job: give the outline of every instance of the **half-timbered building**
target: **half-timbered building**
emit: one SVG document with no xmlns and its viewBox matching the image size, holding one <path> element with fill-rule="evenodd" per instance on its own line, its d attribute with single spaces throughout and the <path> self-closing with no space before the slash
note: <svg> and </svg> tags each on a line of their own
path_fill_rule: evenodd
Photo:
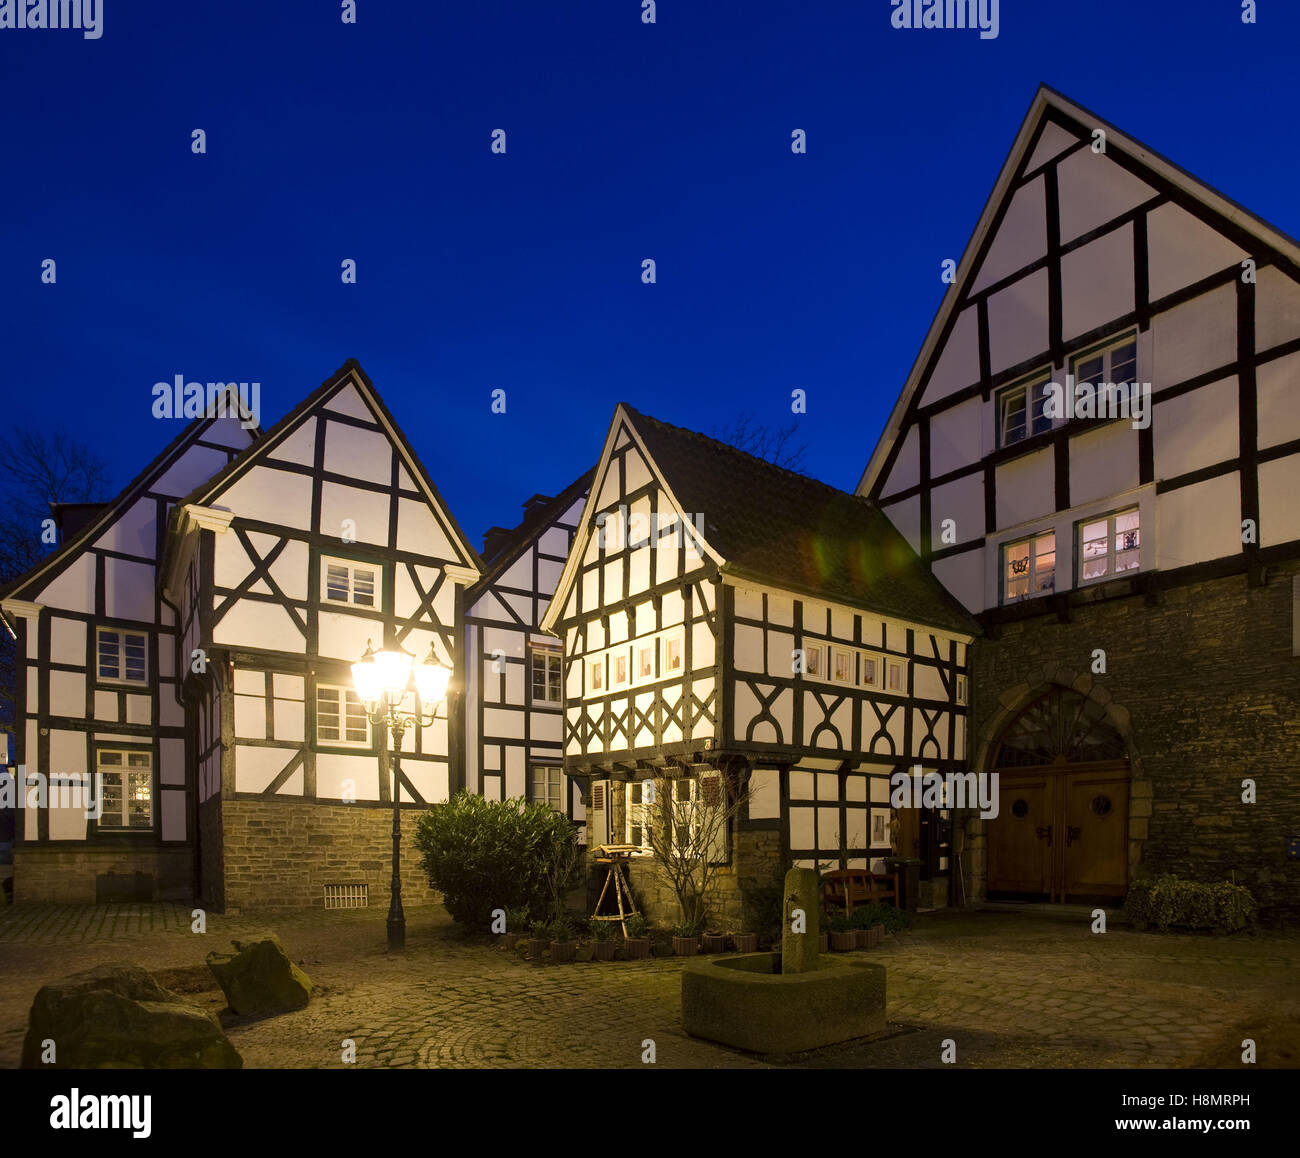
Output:
<svg viewBox="0 0 1300 1158">
<path fill-rule="evenodd" d="M 492 528 L 486 533 L 482 555 L 486 573 L 466 595 L 464 666 L 464 698 L 465 788 L 493 800 L 523 798 L 549 806 L 581 825 L 586 816 L 580 793 L 563 771 L 562 730 L 563 693 L 561 653 L 555 637 L 542 633 L 540 623 L 566 562 L 591 479 L 590 470 L 555 497 L 535 495 L 524 504 L 524 518 L 515 529 Z"/>
<path fill-rule="evenodd" d="M 1238 879 L 1268 907 L 1300 905 L 1300 877 L 1287 849 L 1300 827 L 1296 761 L 1300 745 L 1300 377 L 1300 246 L 1135 139 L 1055 92 L 1042 88 L 1033 103 L 860 484 L 985 630 L 972 655 L 971 768 L 1002 775 L 998 818 L 960 817 L 971 895 L 1071 899 L 1120 897 L 1135 870 L 1174 871 L 1195 879 Z"/>
<path fill-rule="evenodd" d="M 711 855 L 727 866 L 717 918 L 736 923 L 745 892 L 778 883 L 788 863 L 876 869 L 891 851 L 889 777 L 894 773 L 959 771 L 964 767 L 967 655 L 975 624 L 873 504 L 620 404 L 614 416 L 566 566 L 542 625 L 561 639 L 564 663 L 564 769 L 584 790 L 589 844 L 630 844 L 641 852 L 633 880 L 651 914 L 670 916 L 668 891 L 656 879 L 644 823 L 645 781 L 667 774 L 688 794 L 719 775 L 748 802 Z M 946 904 L 948 861 L 942 813 L 925 817 L 933 892 Z"/>
<path fill-rule="evenodd" d="M 158 584 L 159 563 L 166 549 L 169 513 L 179 500 L 249 446 L 258 433 L 232 392 L 205 416 L 192 420 L 112 502 L 56 508 L 62 545 L 27 575 L 6 586 L 0 605 L 4 626 L 17 641 L 15 739 L 19 816 L 15 831 L 14 898 L 76 902 L 122 899 L 188 899 L 194 887 L 196 787 L 180 686 L 183 680 L 177 608 Z"/>
</svg>

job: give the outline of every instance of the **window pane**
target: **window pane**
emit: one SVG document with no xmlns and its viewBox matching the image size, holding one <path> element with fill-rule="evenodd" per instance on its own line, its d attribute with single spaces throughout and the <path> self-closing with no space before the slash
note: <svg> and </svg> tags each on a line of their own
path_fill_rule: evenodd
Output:
<svg viewBox="0 0 1300 1158">
<path fill-rule="evenodd" d="M 852 668 L 851 657 L 846 653 L 835 651 L 835 677 L 837 681 L 849 683 L 852 679 Z"/>
<path fill-rule="evenodd" d="M 347 602 L 349 597 L 349 576 L 347 567 L 334 564 L 327 564 L 326 593 L 328 599 Z"/>
<path fill-rule="evenodd" d="M 1140 540 L 1139 517 L 1137 509 L 1119 514 L 1115 518 L 1115 568 L 1116 572 L 1138 568 L 1140 563 Z"/>
<path fill-rule="evenodd" d="M 819 676 L 823 675 L 823 664 L 822 659 L 823 655 L 822 648 L 815 646 L 806 649 L 805 661 L 806 671 L 809 674 Z"/>
<path fill-rule="evenodd" d="M 130 774 L 131 791 L 129 805 L 129 826 L 135 828 L 147 828 L 152 826 L 152 773 L 137 773 Z"/>
<path fill-rule="evenodd" d="M 1005 587 L 1007 599 L 1017 599 L 1025 596 L 1029 590 L 1030 569 L 1029 544 L 1025 542 L 1006 546 Z"/>
<path fill-rule="evenodd" d="M 1130 383 L 1136 378 L 1136 342 L 1131 342 L 1117 348 L 1111 352 L 1111 368 L 1109 380 L 1115 383 Z"/>
<path fill-rule="evenodd" d="M 561 661 L 559 656 L 553 656 L 550 660 L 547 673 L 547 701 L 557 703 L 562 701 Z"/>
<path fill-rule="evenodd" d="M 651 678 L 654 674 L 654 655 L 652 647 L 644 647 L 638 650 L 638 678 Z"/>
<path fill-rule="evenodd" d="M 1105 519 L 1098 522 L 1084 524 L 1081 530 L 1081 576 L 1085 581 L 1106 575 L 1108 571 L 1108 524 Z"/>
<path fill-rule="evenodd" d="M 1020 388 L 1005 396 L 1003 400 L 1002 421 L 1002 441 L 1004 445 L 1021 440 L 1025 437 L 1025 390 Z"/>
<path fill-rule="evenodd" d="M 368 739 L 368 721 L 364 708 L 361 704 L 355 692 L 349 691 L 345 692 L 346 703 L 346 739 L 350 742 L 365 743 Z"/>
<path fill-rule="evenodd" d="M 120 678 L 119 636 L 114 632 L 100 632 L 98 642 L 99 668 L 99 677 L 103 679 L 115 679 Z"/>
<path fill-rule="evenodd" d="M 143 683 L 146 679 L 146 637 L 139 635 L 126 635 L 124 639 L 125 645 L 125 679 Z"/>
<path fill-rule="evenodd" d="M 878 662 L 875 658 L 869 657 L 862 657 L 862 681 L 865 686 L 875 686 L 877 682 L 877 674 Z"/>
<path fill-rule="evenodd" d="M 1035 541 L 1035 549 L 1034 588 L 1037 593 L 1054 591 L 1054 574 L 1055 558 L 1054 533 L 1038 537 Z"/>
<path fill-rule="evenodd" d="M 1046 402 L 1051 393 L 1049 387 L 1051 383 L 1044 383 L 1034 387 L 1032 391 L 1033 400 L 1033 411 L 1031 417 L 1031 434 L 1037 434 L 1042 433 L 1051 429 L 1053 420 L 1046 412 Z"/>
<path fill-rule="evenodd" d="M 672 672 L 680 671 L 682 664 L 682 641 L 673 637 L 665 641 L 665 666 L 667 671 Z"/>
<path fill-rule="evenodd" d="M 352 600 L 354 604 L 365 606 L 374 606 L 375 600 L 376 572 L 372 569 L 358 568 L 353 570 L 353 595 Z"/>
<path fill-rule="evenodd" d="M 1103 376 L 1103 358 L 1100 354 L 1080 361 L 1076 364 L 1075 371 L 1076 383 L 1088 383 L 1095 386 Z"/>
<path fill-rule="evenodd" d="M 890 690 L 896 691 L 900 691 L 904 690 L 903 666 L 900 664 L 891 664 L 889 668 L 889 682 Z"/>
<path fill-rule="evenodd" d="M 340 736 L 340 726 L 338 696 L 338 689 L 318 688 L 317 695 L 317 723 L 319 740 L 338 740 Z"/>
<path fill-rule="evenodd" d="M 122 773 L 106 772 L 101 775 L 101 814 L 99 823 L 108 826 L 121 826 L 123 822 L 122 817 Z M 121 754 L 113 754 L 120 758 Z"/>
</svg>

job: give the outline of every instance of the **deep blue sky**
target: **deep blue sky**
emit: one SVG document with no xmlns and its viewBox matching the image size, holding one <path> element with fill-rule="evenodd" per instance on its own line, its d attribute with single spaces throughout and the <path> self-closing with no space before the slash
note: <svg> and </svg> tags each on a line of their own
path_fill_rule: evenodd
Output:
<svg viewBox="0 0 1300 1158">
<path fill-rule="evenodd" d="M 169 378 L 260 380 L 267 426 L 352 355 L 366 368 L 476 546 L 489 524 L 514 525 L 530 493 L 554 493 L 594 461 L 617 400 L 706 433 L 747 411 L 777 427 L 789 421 L 790 390 L 807 389 L 810 411 L 801 421 L 812 474 L 852 490 L 941 299 L 940 260 L 959 257 L 1040 80 L 1058 88 L 1293 235 L 1300 234 L 1297 53 L 1300 4 L 1261 0 L 1258 26 L 1243 26 L 1237 0 L 1002 0 L 998 40 L 968 32 L 892 30 L 888 0 L 661 0 L 656 26 L 641 24 L 639 0 L 484 0 L 422 4 L 359 0 L 356 26 L 341 24 L 338 0 L 105 0 L 105 35 L 93 42 L 74 32 L 0 31 L 0 318 L 7 422 L 65 427 L 103 449 L 119 487 L 174 434 L 177 424 L 149 418 L 152 384 Z M 40 262 L 58 260 L 58 285 L 40 284 Z M 658 261 L 658 285 L 640 284 L 640 261 Z M 340 284 L 342 259 L 359 262 L 358 285 Z M 507 389 L 507 415 L 489 413 L 492 389 Z M 808 131 L 808 155 L 790 153 L 792 129 Z M 192 129 L 207 130 L 208 155 L 190 153 Z M 495 128 L 508 131 L 507 156 L 488 150 Z"/>
</svg>

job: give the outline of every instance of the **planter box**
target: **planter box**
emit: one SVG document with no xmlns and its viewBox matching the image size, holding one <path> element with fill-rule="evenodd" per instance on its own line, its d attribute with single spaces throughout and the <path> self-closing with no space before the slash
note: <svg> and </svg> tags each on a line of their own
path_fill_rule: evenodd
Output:
<svg viewBox="0 0 1300 1158">
<path fill-rule="evenodd" d="M 605 941 L 595 941 L 591 942 L 592 960 L 599 961 L 613 961 L 618 942 L 611 940 Z"/>
<path fill-rule="evenodd" d="M 741 933 L 739 934 L 734 934 L 732 938 L 736 953 L 752 953 L 756 951 L 757 947 L 757 935 L 752 933 Z"/>
<path fill-rule="evenodd" d="M 830 949 L 829 944 L 829 933 L 819 933 L 819 953 L 824 954 L 829 953 Z"/>
<path fill-rule="evenodd" d="M 710 954 L 721 953 L 725 951 L 726 943 L 726 938 L 724 934 L 705 934 L 702 938 L 702 942 L 701 949 L 703 953 Z"/>
<path fill-rule="evenodd" d="M 880 946 L 886 933 L 886 927 L 882 924 L 874 927 L 869 930 L 872 938 L 870 947 L 875 948 Z"/>
<path fill-rule="evenodd" d="M 531 959 L 537 960 L 541 960 L 544 953 L 551 943 L 545 940 L 531 939 L 527 941 L 528 949 L 528 954 Z"/>
<path fill-rule="evenodd" d="M 699 938 L 693 937 L 683 937 L 673 936 L 672 941 L 673 952 L 675 956 L 691 957 L 695 956 L 699 949 Z"/>
<path fill-rule="evenodd" d="M 504 947 L 508 950 L 514 949 L 515 947 L 523 937 L 523 934 L 517 933 L 512 933 L 506 932 L 503 936 Z"/>
<path fill-rule="evenodd" d="M 853 931 L 855 939 L 855 949 L 869 949 L 872 945 L 871 929 L 860 928 L 855 928 Z"/>
<path fill-rule="evenodd" d="M 857 938 L 854 930 L 845 932 L 830 932 L 829 937 L 831 950 L 838 952 L 851 951 L 857 947 Z"/>
<path fill-rule="evenodd" d="M 552 942 L 550 948 L 551 962 L 556 963 L 567 963 L 573 961 L 577 947 L 577 943 L 572 941 Z"/>
<path fill-rule="evenodd" d="M 648 958 L 651 941 L 647 938 L 628 938 L 623 942 L 629 960 L 642 960 Z"/>
</svg>

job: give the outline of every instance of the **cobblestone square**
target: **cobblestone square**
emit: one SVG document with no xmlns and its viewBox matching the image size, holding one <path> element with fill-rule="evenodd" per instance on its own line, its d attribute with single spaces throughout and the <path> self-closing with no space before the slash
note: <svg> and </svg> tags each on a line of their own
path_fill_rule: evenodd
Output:
<svg viewBox="0 0 1300 1158">
<path fill-rule="evenodd" d="M 7 982 L 0 996 L 0 1067 L 17 1066 L 30 1002 L 44 982 L 111 960 L 134 960 L 195 1003 L 220 1014 L 225 1002 L 203 959 L 243 933 L 272 929 L 317 986 L 307 1009 L 263 1020 L 222 1018 L 247 1067 L 641 1068 L 644 1040 L 654 1040 L 657 1065 L 672 1068 L 942 1068 L 941 1042 L 955 1041 L 957 1067 L 1198 1067 L 1235 1068 L 1241 1064 L 1241 1040 L 1254 1038 L 1263 1067 L 1300 1066 L 1300 999 L 1294 982 L 1300 962 L 1300 937 L 1282 932 L 1233 937 L 1179 936 L 1117 930 L 1095 937 L 1083 918 L 1009 913 L 946 913 L 920 917 L 912 930 L 888 938 L 870 957 L 888 967 L 888 1034 L 796 1057 L 755 1057 L 690 1038 L 680 1028 L 679 959 L 538 965 L 483 938 L 467 937 L 437 905 L 408 910 L 408 952 L 395 959 L 385 953 L 385 913 L 370 910 L 283 912 L 241 917 L 209 915 L 206 935 L 190 932 L 190 908 L 166 905 L 16 906 L 0 910 L 0 962 Z M 346 1040 L 355 1041 L 355 1064 L 342 1061 Z"/>
</svg>

